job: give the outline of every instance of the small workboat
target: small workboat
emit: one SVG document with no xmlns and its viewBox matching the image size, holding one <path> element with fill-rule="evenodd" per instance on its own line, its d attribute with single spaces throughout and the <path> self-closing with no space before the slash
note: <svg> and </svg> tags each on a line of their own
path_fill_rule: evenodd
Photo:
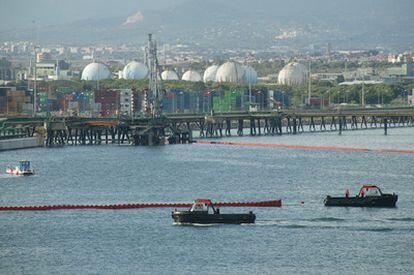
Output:
<svg viewBox="0 0 414 275">
<path fill-rule="evenodd" d="M 11 175 L 22 176 L 34 175 L 34 171 L 31 167 L 31 165 L 30 161 L 24 160 L 19 162 L 19 166 L 17 166 L 14 168 L 10 167 L 6 169 L 6 173 Z"/>
<path fill-rule="evenodd" d="M 188 211 L 178 211 L 176 210 L 172 212 L 172 217 L 175 223 L 184 224 L 235 224 L 254 223 L 256 216 L 251 212 L 243 214 L 221 214 L 219 208 L 214 207 L 214 204 L 208 199 L 197 199 Z"/>
<path fill-rule="evenodd" d="M 360 190 L 357 196 L 350 197 L 348 191 L 346 192 L 345 197 L 332 197 L 328 195 L 324 201 L 325 206 L 331 206 L 354 207 L 395 207 L 398 199 L 398 195 L 394 194 L 383 194 L 380 188 L 374 185 L 363 185 Z"/>
</svg>

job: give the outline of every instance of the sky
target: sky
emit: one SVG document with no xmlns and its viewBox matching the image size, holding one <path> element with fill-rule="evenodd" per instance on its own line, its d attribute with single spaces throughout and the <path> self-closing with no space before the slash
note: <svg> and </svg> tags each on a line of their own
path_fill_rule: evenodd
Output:
<svg viewBox="0 0 414 275">
<path fill-rule="evenodd" d="M 48 25 L 55 25 L 87 19 L 95 19 L 117 17 L 126 17 L 140 10 L 149 10 L 164 9 L 183 2 L 186 0 L 0 0 L 0 29 L 30 28 L 37 24 L 41 26 Z"/>
<path fill-rule="evenodd" d="M 361 9 L 370 9 L 379 6 L 389 11 L 395 9 L 397 17 L 400 12 L 404 16 L 414 11 L 414 0 L 256 0 L 252 6 L 252 0 L 0 0 L 0 29 L 7 30 L 18 28 L 27 28 L 34 27 L 34 23 L 39 26 L 52 25 L 57 25 L 87 19 L 93 19 L 123 17 L 127 17 L 139 11 L 156 10 L 167 9 L 188 2 L 201 2 L 205 5 L 211 4 L 219 12 L 221 6 L 234 4 L 234 10 L 240 9 L 247 10 L 253 13 L 257 9 L 265 7 L 276 13 L 282 11 L 285 13 L 291 13 L 299 18 L 306 13 L 313 13 L 317 14 L 325 10 L 328 12 L 336 9 L 340 10 L 344 10 L 347 15 L 352 15 L 352 12 L 357 12 Z M 294 13 L 299 10 L 299 14 Z M 382 19 L 378 17 L 379 22 Z"/>
<path fill-rule="evenodd" d="M 284 29 L 291 28 L 306 30 L 309 40 L 305 43 L 315 43 L 315 35 L 329 41 L 332 32 L 336 34 L 333 39 L 345 38 L 351 44 L 368 42 L 372 45 L 381 45 L 389 41 L 394 45 L 403 44 L 410 47 L 414 42 L 413 21 L 414 0 L 248 0 L 0 0 L 0 41 L 34 39 L 34 33 L 44 41 L 53 42 L 75 41 L 80 43 L 94 41 L 124 41 L 141 33 L 153 32 L 151 33 L 163 32 L 163 36 L 173 40 L 177 37 L 202 43 L 206 42 L 203 36 L 203 31 L 226 29 L 226 33 L 241 33 L 238 37 L 258 33 L 262 36 L 266 34 L 266 28 Z M 139 18 L 134 25 L 124 24 L 134 13 Z M 248 26 L 256 29 L 248 34 Z"/>
</svg>

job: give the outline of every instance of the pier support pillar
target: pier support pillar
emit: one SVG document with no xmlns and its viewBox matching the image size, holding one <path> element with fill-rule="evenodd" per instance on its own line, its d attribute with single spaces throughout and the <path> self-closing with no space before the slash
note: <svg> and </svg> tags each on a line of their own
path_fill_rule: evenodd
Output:
<svg viewBox="0 0 414 275">
<path fill-rule="evenodd" d="M 297 133 L 297 122 L 296 118 L 293 118 L 293 134 L 296 135 Z"/>
</svg>

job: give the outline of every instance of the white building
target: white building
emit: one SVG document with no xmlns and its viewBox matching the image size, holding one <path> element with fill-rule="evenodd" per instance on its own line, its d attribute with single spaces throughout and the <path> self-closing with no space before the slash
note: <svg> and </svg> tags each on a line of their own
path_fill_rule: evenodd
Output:
<svg viewBox="0 0 414 275">
<path fill-rule="evenodd" d="M 125 115 L 131 115 L 133 112 L 133 93 L 131 89 L 120 89 L 120 114 Z"/>
</svg>

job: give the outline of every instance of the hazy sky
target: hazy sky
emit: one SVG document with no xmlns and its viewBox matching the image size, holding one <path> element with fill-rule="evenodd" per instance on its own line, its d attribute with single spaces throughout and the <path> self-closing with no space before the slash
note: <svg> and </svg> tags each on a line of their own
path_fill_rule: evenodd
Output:
<svg viewBox="0 0 414 275">
<path fill-rule="evenodd" d="M 374 45 L 381 44 L 391 40 L 395 44 L 413 45 L 414 37 L 414 23 L 413 18 L 414 0 L 244 0 L 0 0 L 0 40 L 32 40 L 35 32 L 40 39 L 53 43 L 67 41 L 71 42 L 100 41 L 125 41 L 140 34 L 150 32 L 164 32 L 163 36 L 173 40 L 177 37 L 204 43 L 204 30 L 226 28 L 227 33 L 245 33 L 249 26 L 263 26 L 268 28 L 259 31 L 258 35 L 264 40 L 265 30 L 292 27 L 305 30 L 301 37 L 309 37 L 308 44 L 319 38 L 330 39 L 331 34 L 335 34 L 334 39 L 353 39 L 358 42 L 368 42 Z M 140 23 L 126 26 L 122 25 L 128 16 L 142 12 Z M 251 30 L 250 34 L 256 33 L 256 29 Z M 268 42 L 274 32 L 267 37 Z"/>
<path fill-rule="evenodd" d="M 0 0 L 0 29 L 11 29 L 23 27 L 30 27 L 34 25 L 33 21 L 40 25 L 53 25 L 85 19 L 91 18 L 95 19 L 113 17 L 126 17 L 134 13 L 139 10 L 143 10 L 165 8 L 183 2 L 187 0 Z"/>
<path fill-rule="evenodd" d="M 254 1 L 250 0 L 0 0 L 0 29 L 6 30 L 9 29 L 33 27 L 35 21 L 38 26 L 49 25 L 54 25 L 86 19 L 94 19 L 116 17 L 126 17 L 138 11 L 163 9 L 187 2 L 198 2 L 218 10 L 223 6 L 246 9 L 253 13 L 257 9 L 263 9 L 263 7 L 274 13 L 281 12 L 300 18 L 303 13 L 319 13 L 324 10 L 331 11 L 336 9 L 343 10 L 347 13 L 352 15 L 353 12 L 361 12 L 361 9 L 369 9 L 377 7 L 390 11 L 396 9 L 396 14 L 409 12 L 411 14 L 414 10 L 414 0 L 258 0 Z M 214 13 L 210 15 L 214 19 Z"/>
</svg>

